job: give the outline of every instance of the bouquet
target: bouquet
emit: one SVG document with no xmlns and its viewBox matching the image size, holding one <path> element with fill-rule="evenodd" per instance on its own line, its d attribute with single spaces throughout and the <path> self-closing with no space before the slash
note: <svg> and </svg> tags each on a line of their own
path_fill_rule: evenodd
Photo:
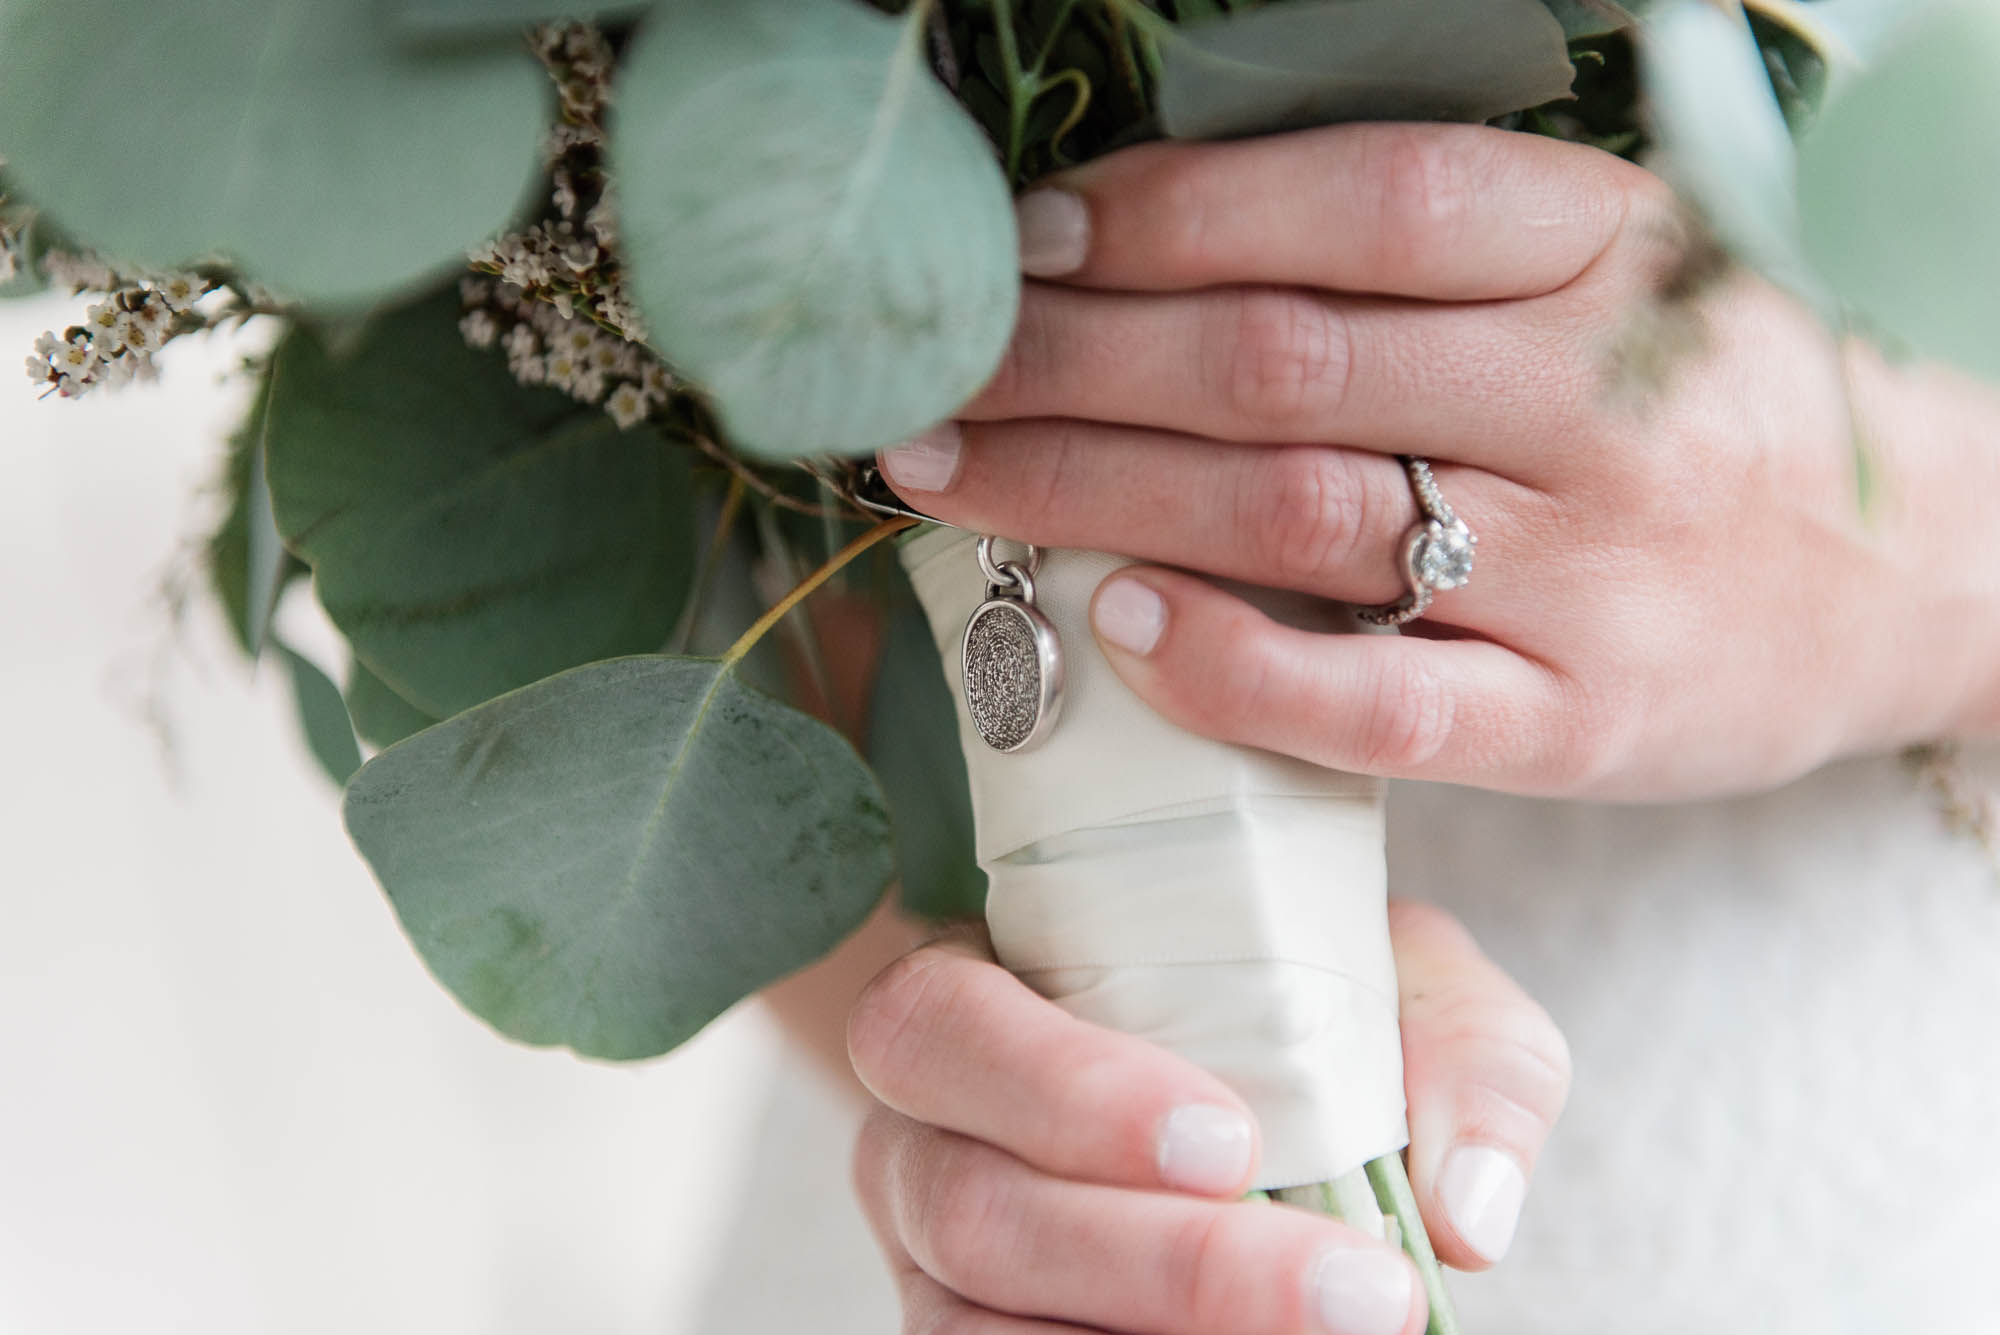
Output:
<svg viewBox="0 0 2000 1335">
<path fill-rule="evenodd" d="M 347 825 L 428 967 L 468 1009 L 510 1038 L 618 1060 L 668 1052 L 736 1001 L 831 950 L 899 879 L 906 908 L 938 918 L 986 912 L 1002 962 L 1074 1012 L 1169 1044 L 1233 1082 L 1266 1126 L 1265 1189 L 1401 1238 L 1426 1276 L 1435 1331 L 1454 1325 L 1397 1156 L 1404 1134 L 1376 785 L 1188 736 L 1146 713 L 1097 659 L 1081 611 L 1116 556 L 1027 552 L 924 524 L 883 491 L 865 458 L 946 418 L 994 373 L 1020 291 L 1011 192 L 1046 175 L 1150 136 L 1231 137 L 1355 119 L 1477 120 L 1652 157 L 1682 188 L 1703 246 L 1632 327 L 1642 372 L 1699 334 L 1692 301 L 1728 257 L 1754 266 L 1848 329 L 2000 374 L 1985 297 L 2000 276 L 1984 227 L 2000 210 L 1994 139 L 2000 10 L 1987 0 L 1875 10 L 1863 3 L 1545 0 L 665 0 L 233 0 L 129 10 L 105 0 L 0 0 L 0 293 L 66 288 L 82 310 L 26 358 L 39 392 L 69 399 L 151 376 L 164 344 L 253 320 L 280 326 L 225 468 L 229 506 L 207 545 L 213 586 L 247 653 L 284 662 L 312 751 L 344 790 Z M 805 602 L 826 589 L 879 610 L 879 666 L 867 718 L 815 718 L 857 650 L 821 639 Z M 306 577 L 353 654 L 340 684 L 272 630 L 279 595 Z M 1344 609 L 1273 597 L 1272 611 L 1318 629 L 1350 630 Z"/>
</svg>

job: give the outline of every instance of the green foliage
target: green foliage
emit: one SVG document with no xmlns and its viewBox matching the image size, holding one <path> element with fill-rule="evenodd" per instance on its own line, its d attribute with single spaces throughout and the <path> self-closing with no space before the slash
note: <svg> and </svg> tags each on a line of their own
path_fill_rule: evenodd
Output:
<svg viewBox="0 0 2000 1335">
<path fill-rule="evenodd" d="M 336 786 L 344 786 L 361 765 L 359 748 L 341 692 L 317 666 L 282 642 L 273 643 L 286 665 L 293 688 L 294 698 L 308 747 L 318 764 Z"/>
<path fill-rule="evenodd" d="M 406 49 L 379 23 L 375 0 L 221 0 L 133 5 L 115 0 L 0 0 L 0 50 L 10 52 L 0 94 L 8 172 L 28 197 L 111 258 L 152 267 L 176 266 L 222 252 L 257 280 L 301 299 L 349 304 L 370 300 L 453 263 L 516 213 L 531 182 L 547 113 L 546 81 L 528 53 L 514 46 L 431 54 Z"/>
<path fill-rule="evenodd" d="M 741 684 L 723 660 L 639 656 L 576 669 L 483 705 L 386 750 L 355 775 L 346 798 L 347 826 L 431 970 L 471 1010 L 503 1033 L 528 1043 L 565 1045 L 595 1058 L 639 1058 L 672 1049 L 741 997 L 822 955 L 864 920 L 891 876 L 887 819 L 879 789 L 852 749 L 829 728 Z"/>
<path fill-rule="evenodd" d="M 1844 307 L 1898 341 L 1991 378 L 2000 377 L 2000 113 L 2000 4 L 1975 0 L 1948 7 L 1886 51 L 1830 103 L 1800 147 L 1800 186 L 1803 234 L 1807 252 Z"/>
<path fill-rule="evenodd" d="M 886 795 L 893 822 L 902 905 L 906 911 L 927 919 L 983 917 L 987 878 L 977 864 L 966 764 L 960 747 L 955 703 L 929 626 L 912 595 L 897 602 L 887 622 L 869 715 L 868 758 Z"/>
<path fill-rule="evenodd" d="M 1562 27 L 1539 0 L 1312 0 L 1262 8 L 1247 14 L 1159 33 L 1159 113 L 1164 130 L 1177 138 L 1213 138 L 1358 119 L 1481 121 L 1567 95 L 1573 74 Z"/>
<path fill-rule="evenodd" d="M 628 53 L 613 128 L 612 162 L 621 185 L 623 245 L 632 287 L 661 353 L 705 388 L 736 445 L 769 457 L 864 453 L 913 435 L 948 415 L 992 374 L 1011 331 L 1019 292 L 1014 225 L 1008 190 L 977 127 L 928 72 L 922 23 L 883 17 L 846 0 L 678 0 L 653 12 Z"/>
<path fill-rule="evenodd" d="M 1651 7 L 1651 0 L 1623 0 L 1622 4 L 1607 0 L 1541 0 L 1559 21 L 1567 38 L 1575 40 L 1602 36 L 1627 28 Z"/>
<path fill-rule="evenodd" d="M 337 358 L 309 328 L 296 329 L 276 352 L 267 451 L 277 523 L 289 546 L 312 565 L 319 598 L 362 662 L 419 711 L 441 718 L 575 664 L 663 647 L 685 600 L 695 560 L 688 450 L 648 431 L 621 432 L 606 415 L 550 390 L 519 386 L 499 356 L 467 348 L 456 328 L 457 297 L 447 291 L 372 320 L 348 354 Z"/>
<path fill-rule="evenodd" d="M 388 747 L 438 722 L 405 700 L 364 665 L 357 661 L 351 665 L 345 695 L 346 708 L 354 730 L 362 739 L 377 747 Z"/>
<path fill-rule="evenodd" d="M 419 39 L 490 37 L 512 41 L 529 25 L 565 19 L 594 19 L 613 21 L 636 15 L 646 8 L 645 0 L 398 0 L 392 7 L 393 22 L 407 35 Z"/>
<path fill-rule="evenodd" d="M 210 585 L 226 614 L 227 622 L 240 647 L 252 658 L 258 657 L 264 645 L 270 615 L 285 586 L 305 572 L 305 565 L 287 551 L 277 533 L 263 463 L 266 414 L 270 390 L 270 368 L 264 367 L 246 419 L 230 439 L 221 482 L 225 501 L 223 518 L 206 543 L 205 562 Z"/>
<path fill-rule="evenodd" d="M 1738 258 L 1807 299 L 1821 303 L 1820 288 L 1800 250 L 1795 185 L 1796 159 L 1789 130 L 1753 34 L 1740 14 L 1724 13 L 1702 0 L 1668 0 L 1651 13 L 1641 42 L 1642 70 L 1655 132 L 1666 157 L 1663 168 L 1729 250 Z"/>
</svg>

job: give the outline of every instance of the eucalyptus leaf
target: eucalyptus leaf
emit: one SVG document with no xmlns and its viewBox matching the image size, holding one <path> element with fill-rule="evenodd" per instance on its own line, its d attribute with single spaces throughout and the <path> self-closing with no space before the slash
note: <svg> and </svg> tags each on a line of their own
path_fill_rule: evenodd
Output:
<svg viewBox="0 0 2000 1335">
<path fill-rule="evenodd" d="M 920 608 L 912 598 L 898 601 L 890 617 L 883 642 L 869 714 L 868 758 L 886 794 L 893 822 L 902 905 L 909 914 L 934 919 L 983 917 L 987 878 L 977 864 L 968 775 L 960 747 L 956 708 L 936 645 Z"/>
<path fill-rule="evenodd" d="M 1825 304 L 1799 244 L 1795 149 L 1756 41 L 1740 13 L 1726 13 L 1703 0 L 1663 0 L 1641 31 L 1640 51 L 1649 112 L 1662 158 L 1656 164 L 1700 211 L 1716 235 L 1737 258 L 1819 306 Z"/>
<path fill-rule="evenodd" d="M 1010 194 L 981 130 L 930 74 L 925 60 L 921 6 L 899 21 L 845 0 L 675 0 L 649 16 L 625 62 L 612 131 L 612 155 L 621 190 L 621 232 L 633 289 L 659 350 L 710 394 L 733 440 L 769 457 L 865 453 L 928 429 L 976 392 L 996 367 L 1012 329 L 1020 287 Z"/>
<path fill-rule="evenodd" d="M 621 20 L 645 10 L 644 0 L 445 0 L 400 0 L 393 10 L 394 22 L 403 33 L 418 39 L 461 38 L 471 36 L 512 36 L 533 25 L 560 20 Z"/>
<path fill-rule="evenodd" d="M 373 298 L 447 265 L 509 221 L 535 181 L 548 97 L 546 77 L 525 49 L 512 46 L 430 55 L 408 50 L 379 21 L 377 0 L 212 0 L 134 5 L 117 0 L 0 0 L 0 49 L 7 53 L 0 108 L 10 178 L 97 250 L 122 262 L 165 268 L 224 253 L 258 280 L 299 299 L 351 303 Z"/>
<path fill-rule="evenodd" d="M 517 385 L 499 354 L 467 348 L 457 329 L 457 295 L 446 292 L 372 320 L 348 356 L 336 358 L 309 327 L 296 329 L 276 351 L 266 459 L 277 521 L 289 545 L 312 565 L 319 599 L 362 661 L 423 713 L 442 718 L 568 666 L 663 647 L 686 597 L 695 559 L 688 449 L 650 430 L 621 431 L 600 408 L 584 407 L 558 391 Z"/>
<path fill-rule="evenodd" d="M 361 765 L 359 749 L 345 703 L 338 688 L 315 664 L 281 641 L 271 641 L 287 667 L 302 728 L 311 754 L 337 787 L 345 785 Z"/>
<path fill-rule="evenodd" d="M 1483 120 L 1567 96 L 1573 74 L 1562 27 L 1540 0 L 1300 0 L 1172 30 L 1160 36 L 1159 112 L 1163 128 L 1173 138 L 1219 138 L 1352 120 Z"/>
<path fill-rule="evenodd" d="M 1541 0 L 1562 25 L 1566 37 L 1571 40 L 1601 36 L 1628 28 L 1650 8 L 1650 0 L 1622 0 L 1622 4 L 1610 0 Z"/>
<path fill-rule="evenodd" d="M 268 365 L 261 375 L 246 418 L 231 436 L 221 484 L 226 501 L 223 519 L 207 541 L 206 560 L 210 584 L 227 616 L 230 629 L 239 646 L 254 659 L 262 653 L 271 613 L 284 589 L 307 568 L 285 548 L 276 530 L 263 462 L 264 440 L 271 375 Z"/>
<path fill-rule="evenodd" d="M 428 966 L 466 1007 L 509 1037 L 604 1058 L 640 1058 L 671 1050 L 739 999 L 826 953 L 865 920 L 892 874 L 887 818 L 879 788 L 852 749 L 831 729 L 740 683 L 724 660 L 647 656 L 595 664 L 553 677 L 440 724 L 378 755 L 349 784 L 346 823 Z"/>
<path fill-rule="evenodd" d="M 351 665 L 345 694 L 346 706 L 355 732 L 365 741 L 377 747 L 390 746 L 432 725 L 436 720 L 405 700 L 363 664 L 357 661 Z"/>
<path fill-rule="evenodd" d="M 1827 106 L 1801 145 L 1799 184 L 1806 251 L 1846 309 L 1921 352 L 2000 381 L 2000 135 L 2000 4 L 1962 3 L 1939 12 L 1886 51 Z"/>
</svg>

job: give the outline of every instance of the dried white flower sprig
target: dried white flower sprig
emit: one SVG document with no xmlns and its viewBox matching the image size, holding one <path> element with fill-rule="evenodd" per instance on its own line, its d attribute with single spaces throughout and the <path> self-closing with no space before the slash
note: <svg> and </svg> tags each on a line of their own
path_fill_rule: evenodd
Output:
<svg viewBox="0 0 2000 1335">
<path fill-rule="evenodd" d="M 196 312 L 196 304 L 220 285 L 196 273 L 180 272 L 135 277 L 121 274 L 95 258 L 52 250 L 42 257 L 41 269 L 52 282 L 68 287 L 73 295 L 102 292 L 104 299 L 88 306 L 83 321 L 58 334 L 46 331 L 37 340 L 25 367 L 30 380 L 65 398 L 76 398 L 96 388 L 114 388 L 135 379 L 151 379 L 155 374 L 152 357 L 170 339 L 234 316 Z"/>
<path fill-rule="evenodd" d="M 595 24 L 546 24 L 531 33 L 531 46 L 557 85 L 561 117 L 544 144 L 550 183 L 549 216 L 473 251 L 468 259 L 477 276 L 460 283 L 465 310 L 460 329 L 470 347 L 503 349 L 511 372 L 521 383 L 561 388 L 583 403 L 601 404 L 622 429 L 631 429 L 668 405 L 679 382 L 645 345 L 646 332 L 625 287 L 617 253 L 615 202 L 604 164 L 604 117 L 610 103 L 615 53 Z"/>
</svg>

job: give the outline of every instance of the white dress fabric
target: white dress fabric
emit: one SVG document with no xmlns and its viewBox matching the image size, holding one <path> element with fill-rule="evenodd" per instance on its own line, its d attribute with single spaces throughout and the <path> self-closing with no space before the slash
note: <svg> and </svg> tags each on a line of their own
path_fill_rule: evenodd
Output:
<svg viewBox="0 0 2000 1335">
<path fill-rule="evenodd" d="M 1763 797 L 1667 807 L 1609 807 L 1517 799 L 1453 788 L 1394 784 L 1389 801 L 1393 890 L 1449 906 L 1555 1016 L 1571 1041 L 1577 1075 L 1569 1109 L 1542 1159 L 1510 1257 L 1493 1273 L 1454 1280 L 1466 1335 L 1687 1335 L 1687 1331 L 1835 1335 L 2000 1331 L 2000 1297 L 1988 1279 L 2000 1229 L 2000 872 L 1976 842 L 1945 830 L 1937 804 L 1893 758 L 1844 762 Z M 776 1087 L 765 1151 L 699 1329 L 706 1335 L 812 1330 L 827 1335 L 892 1335 L 900 1328 L 893 1292 L 844 1188 L 852 1113 L 795 1076 Z M 2000 752 L 1986 750 L 1969 761 L 1975 779 L 2000 786 Z"/>
</svg>

